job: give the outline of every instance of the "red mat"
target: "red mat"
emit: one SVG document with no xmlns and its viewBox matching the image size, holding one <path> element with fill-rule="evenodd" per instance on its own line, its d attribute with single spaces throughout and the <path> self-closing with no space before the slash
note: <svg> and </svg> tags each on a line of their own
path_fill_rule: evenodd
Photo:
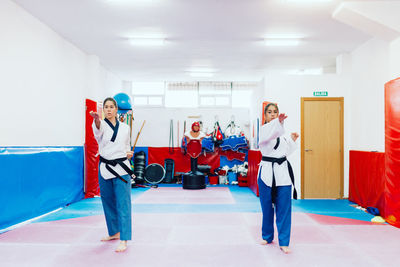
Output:
<svg viewBox="0 0 400 267">
<path fill-rule="evenodd" d="M 380 225 L 379 223 L 375 223 L 366 221 L 359 220 L 346 218 L 337 217 L 324 215 L 314 214 L 309 214 L 307 215 L 320 224 L 329 225 Z"/>
</svg>

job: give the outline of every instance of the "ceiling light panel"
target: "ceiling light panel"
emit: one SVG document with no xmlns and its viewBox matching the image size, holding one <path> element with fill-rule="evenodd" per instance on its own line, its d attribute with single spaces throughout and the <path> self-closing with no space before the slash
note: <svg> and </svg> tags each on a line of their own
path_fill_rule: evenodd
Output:
<svg viewBox="0 0 400 267">
<path fill-rule="evenodd" d="M 298 39 L 287 39 L 289 38 L 281 39 L 277 39 L 268 38 L 264 39 L 264 44 L 267 46 L 297 46 L 300 44 L 300 40 Z"/>
<path fill-rule="evenodd" d="M 165 39 L 163 38 L 130 38 L 130 44 L 134 46 L 161 46 L 165 44 Z"/>
</svg>

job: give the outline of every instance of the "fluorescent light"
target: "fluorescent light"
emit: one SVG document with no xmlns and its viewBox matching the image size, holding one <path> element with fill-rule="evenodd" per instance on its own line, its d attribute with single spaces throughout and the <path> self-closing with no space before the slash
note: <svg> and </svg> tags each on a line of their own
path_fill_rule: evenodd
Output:
<svg viewBox="0 0 400 267">
<path fill-rule="evenodd" d="M 138 46 L 160 46 L 165 44 L 165 39 L 163 38 L 131 38 L 130 41 L 131 45 Z"/>
<path fill-rule="evenodd" d="M 151 4 L 159 2 L 160 0 L 128 0 L 103 0 L 106 2 L 112 4 Z"/>
<path fill-rule="evenodd" d="M 297 69 L 288 71 L 288 74 L 293 75 L 322 75 L 323 73 L 323 68 L 310 68 L 306 69 Z"/>
<path fill-rule="evenodd" d="M 192 67 L 194 68 L 187 69 L 187 71 L 192 72 L 199 72 L 203 73 L 201 72 L 213 73 L 218 71 L 218 70 L 213 68 L 199 67 Z"/>
<path fill-rule="evenodd" d="M 299 39 L 276 39 L 268 38 L 264 39 L 265 46 L 298 46 L 300 43 Z"/>
<path fill-rule="evenodd" d="M 300 39 L 298 40 L 308 37 L 303 34 L 297 33 L 269 33 L 263 36 L 266 39 Z"/>
<path fill-rule="evenodd" d="M 214 75 L 214 73 L 210 72 L 190 72 L 190 76 L 195 77 L 213 77 Z"/>
<path fill-rule="evenodd" d="M 330 2 L 333 0 L 283 0 L 287 2 L 303 3 L 318 2 L 322 2 L 320 3 L 326 2 Z"/>
</svg>

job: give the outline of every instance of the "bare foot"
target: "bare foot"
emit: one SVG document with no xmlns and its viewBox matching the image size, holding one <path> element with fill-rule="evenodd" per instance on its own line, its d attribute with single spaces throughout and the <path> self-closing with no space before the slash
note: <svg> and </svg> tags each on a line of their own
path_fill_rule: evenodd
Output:
<svg viewBox="0 0 400 267">
<path fill-rule="evenodd" d="M 268 240 L 263 240 L 259 243 L 262 245 L 267 245 L 273 243 L 271 242 L 266 241 Z"/>
<path fill-rule="evenodd" d="M 101 241 L 109 241 L 113 240 L 120 239 L 120 234 L 118 231 L 118 233 L 112 236 L 108 236 L 101 239 Z"/>
<path fill-rule="evenodd" d="M 126 250 L 127 248 L 127 241 L 120 241 L 120 243 L 116 249 L 115 252 L 122 252 Z"/>
<path fill-rule="evenodd" d="M 290 253 L 291 251 L 288 246 L 281 246 L 280 249 L 286 254 Z"/>
</svg>

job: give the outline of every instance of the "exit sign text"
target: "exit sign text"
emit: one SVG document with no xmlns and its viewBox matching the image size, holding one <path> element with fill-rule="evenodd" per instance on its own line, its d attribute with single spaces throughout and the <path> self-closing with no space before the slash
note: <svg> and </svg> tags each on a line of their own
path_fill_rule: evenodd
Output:
<svg viewBox="0 0 400 267">
<path fill-rule="evenodd" d="M 317 96 L 328 96 L 328 92 L 326 91 L 316 91 L 312 93 L 314 94 L 312 95 Z"/>
</svg>

